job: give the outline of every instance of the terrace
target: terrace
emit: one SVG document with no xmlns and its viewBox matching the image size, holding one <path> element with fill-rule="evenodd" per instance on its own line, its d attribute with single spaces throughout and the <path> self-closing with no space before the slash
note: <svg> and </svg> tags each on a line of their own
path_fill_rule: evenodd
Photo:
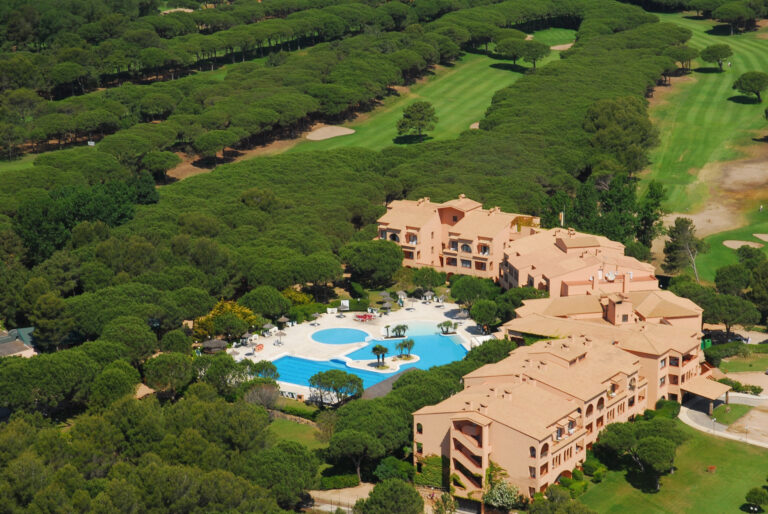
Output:
<svg viewBox="0 0 768 514">
<path fill-rule="evenodd" d="M 471 331 L 475 324 L 470 320 L 463 321 L 455 318 L 461 309 L 455 304 L 439 303 L 409 302 L 409 307 L 380 316 L 365 316 L 361 313 L 323 314 L 312 323 L 304 323 L 285 328 L 282 336 L 262 337 L 247 346 L 233 348 L 227 351 L 237 360 L 248 359 L 255 361 L 267 360 L 275 362 L 281 374 L 280 386 L 282 391 L 307 397 L 310 391 L 305 379 L 318 371 L 330 369 L 340 369 L 360 376 L 367 387 L 385 379 L 404 368 L 416 367 L 425 368 L 461 359 L 474 343 Z M 417 339 L 410 359 L 393 361 L 398 352 L 394 346 L 404 338 L 387 338 L 387 327 L 391 328 L 401 323 L 410 326 L 404 337 Z M 374 366 L 376 359 L 370 348 L 374 342 L 388 347 L 389 351 L 385 361 L 387 369 L 378 369 Z M 448 320 L 456 321 L 460 324 L 455 335 L 449 337 L 438 335 L 437 324 Z"/>
</svg>

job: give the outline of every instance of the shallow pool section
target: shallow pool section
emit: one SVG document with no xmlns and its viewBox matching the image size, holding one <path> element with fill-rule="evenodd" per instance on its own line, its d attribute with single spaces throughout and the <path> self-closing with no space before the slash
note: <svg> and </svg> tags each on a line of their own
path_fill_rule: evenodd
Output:
<svg viewBox="0 0 768 514">
<path fill-rule="evenodd" d="M 414 340 L 414 346 L 411 352 L 420 358 L 417 362 L 400 364 L 400 371 L 413 367 L 425 369 L 463 359 L 467 352 L 458 336 L 443 336 L 438 333 L 434 323 L 408 323 L 409 327 L 407 337 Z M 392 376 L 396 371 L 385 373 L 357 369 L 348 367 L 343 359 L 334 359 L 327 361 L 316 361 L 293 356 L 285 356 L 274 361 L 279 373 L 279 381 L 308 386 L 310 377 L 319 372 L 334 369 L 339 369 L 361 377 L 365 388 L 369 387 Z M 341 344 L 340 340 L 344 337 L 344 343 L 363 342 L 369 334 L 361 330 L 349 329 L 329 329 L 319 331 L 312 335 L 313 340 L 330 344 Z M 372 360 L 376 358 L 372 351 L 373 346 L 381 344 L 389 349 L 387 357 L 397 355 L 396 345 L 403 339 L 384 339 L 369 340 L 365 347 L 352 351 L 345 356 L 352 360 Z"/>
<path fill-rule="evenodd" d="M 326 344 L 346 344 L 364 342 L 369 335 L 368 333 L 362 330 L 346 328 L 332 328 L 317 331 L 311 335 L 312 339 L 315 341 Z"/>
</svg>

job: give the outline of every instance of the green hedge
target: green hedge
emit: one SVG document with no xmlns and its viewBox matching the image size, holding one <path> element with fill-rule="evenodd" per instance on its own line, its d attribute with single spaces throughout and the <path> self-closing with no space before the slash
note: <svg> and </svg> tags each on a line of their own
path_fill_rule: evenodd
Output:
<svg viewBox="0 0 768 514">
<path fill-rule="evenodd" d="M 739 341 L 735 341 L 724 344 L 711 346 L 711 347 L 704 350 L 705 357 L 708 363 L 716 367 L 718 367 L 723 359 L 737 355 L 749 355 L 751 346 Z"/>
<path fill-rule="evenodd" d="M 356 473 L 352 473 L 350 474 L 345 474 L 329 476 L 322 476 L 320 480 L 320 490 L 340 489 L 343 488 L 354 487 L 360 484 L 359 480 Z"/>
<path fill-rule="evenodd" d="M 727 378 L 723 378 L 718 380 L 718 382 L 731 386 L 734 392 L 744 393 L 749 394 L 755 395 L 759 395 L 763 392 L 763 388 L 759 386 L 744 384 L 738 381 Z"/>
</svg>

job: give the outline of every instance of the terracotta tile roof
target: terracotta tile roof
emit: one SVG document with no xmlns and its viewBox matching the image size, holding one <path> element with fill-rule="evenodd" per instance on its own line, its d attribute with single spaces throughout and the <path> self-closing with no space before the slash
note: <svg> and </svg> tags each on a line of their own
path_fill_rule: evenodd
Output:
<svg viewBox="0 0 768 514">
<path fill-rule="evenodd" d="M 550 337 L 589 336 L 600 342 L 609 343 L 617 342 L 620 347 L 627 350 L 657 355 L 663 354 L 670 350 L 686 353 L 692 350 L 700 344 L 701 332 L 668 325 L 645 322 L 615 326 L 601 319 L 587 321 L 561 318 L 539 314 L 532 314 L 523 318 L 516 318 L 502 325 L 502 331 L 506 334 L 508 329 L 516 332 Z"/>
<path fill-rule="evenodd" d="M 714 401 L 732 389 L 731 386 L 717 382 L 714 380 L 701 376 L 697 376 L 680 385 L 680 389 Z"/>
<path fill-rule="evenodd" d="M 586 314 L 603 314 L 603 308 L 599 297 L 595 295 L 578 295 L 574 296 L 536 299 L 534 300 L 524 300 L 523 305 L 515 311 L 519 317 L 525 317 L 533 313 L 558 317 Z"/>
<path fill-rule="evenodd" d="M 554 431 L 553 424 L 575 412 L 578 406 L 574 401 L 565 399 L 543 388 L 525 382 L 507 383 L 489 385 L 485 384 L 469 387 L 436 405 L 424 407 L 413 414 L 453 413 L 452 419 L 468 419 L 486 425 L 491 421 L 500 423 L 542 441 Z"/>
<path fill-rule="evenodd" d="M 703 312 L 703 309 L 687 298 L 680 297 L 669 291 L 663 290 L 655 291 L 641 291 L 628 293 L 629 300 L 633 303 L 634 310 L 646 318 L 653 318 L 657 317 L 668 318 L 696 316 Z"/>
<path fill-rule="evenodd" d="M 437 208 L 441 205 L 427 201 L 397 200 L 390 203 L 387 207 L 387 212 L 377 221 L 381 224 L 386 224 L 396 226 L 412 226 L 419 227 L 429 222 L 432 217 L 437 215 Z"/>
</svg>

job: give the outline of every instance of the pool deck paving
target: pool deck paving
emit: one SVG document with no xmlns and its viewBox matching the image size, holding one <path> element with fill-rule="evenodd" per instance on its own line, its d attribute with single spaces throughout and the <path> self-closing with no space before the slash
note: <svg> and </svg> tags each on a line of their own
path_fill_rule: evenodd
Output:
<svg viewBox="0 0 768 514">
<path fill-rule="evenodd" d="M 418 322 L 433 323 L 437 332 L 437 324 L 448 320 L 460 323 L 456 334 L 467 351 L 481 343 L 483 339 L 476 324 L 470 319 L 456 319 L 462 308 L 456 304 L 444 302 L 420 302 L 407 300 L 406 307 L 377 317 L 367 322 L 356 321 L 356 312 L 345 312 L 341 318 L 339 314 L 323 314 L 312 323 L 307 322 L 284 328 L 285 336 L 273 335 L 259 338 L 254 344 L 227 350 L 236 360 L 249 359 L 255 361 L 274 361 L 286 355 L 310 360 L 323 361 L 342 358 L 349 353 L 366 346 L 369 342 L 342 344 L 327 344 L 314 341 L 311 336 L 319 330 L 335 328 L 348 328 L 366 331 L 373 339 L 384 339 L 385 327 Z M 278 381 L 283 391 L 309 396 L 309 387 L 300 385 Z M 362 364 L 361 369 L 377 371 L 364 365 L 369 361 L 356 361 Z M 393 367 L 382 372 L 388 375 L 393 372 Z M 259 352 L 255 347 L 260 344 L 264 346 Z M 418 356 L 418 350 L 413 353 Z"/>
</svg>

